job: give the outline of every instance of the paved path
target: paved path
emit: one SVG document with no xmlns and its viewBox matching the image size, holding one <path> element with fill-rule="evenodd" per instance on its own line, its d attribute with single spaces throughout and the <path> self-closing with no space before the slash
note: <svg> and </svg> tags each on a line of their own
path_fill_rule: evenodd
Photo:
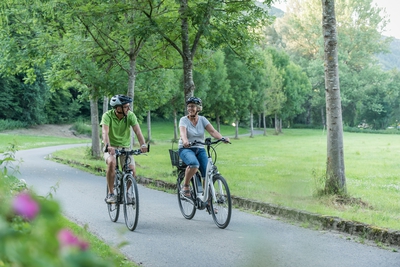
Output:
<svg viewBox="0 0 400 267">
<path fill-rule="evenodd" d="M 321 232 L 303 228 L 236 210 L 233 211 L 231 222 L 227 229 L 221 230 L 214 223 L 210 215 L 203 211 L 198 211 L 193 220 L 186 220 L 181 215 L 175 195 L 153 190 L 139 185 L 140 213 L 137 229 L 133 232 L 127 231 L 122 216 L 116 224 L 110 221 L 104 199 L 106 189 L 105 178 L 93 175 L 61 164 L 46 160 L 46 156 L 56 150 L 72 147 L 65 145 L 56 147 L 41 148 L 17 152 L 17 158 L 22 157 L 24 161 L 20 169 L 21 173 L 18 177 L 24 179 L 37 193 L 45 195 L 58 183 L 58 188 L 55 197 L 60 203 L 66 216 L 81 225 L 87 225 L 89 230 L 110 245 L 115 246 L 124 241 L 129 243 L 120 249 L 128 258 L 146 267 L 179 266 L 227 266 L 316 267 L 391 267 L 400 266 L 400 253 L 349 241 L 341 235 L 325 232 Z"/>
</svg>

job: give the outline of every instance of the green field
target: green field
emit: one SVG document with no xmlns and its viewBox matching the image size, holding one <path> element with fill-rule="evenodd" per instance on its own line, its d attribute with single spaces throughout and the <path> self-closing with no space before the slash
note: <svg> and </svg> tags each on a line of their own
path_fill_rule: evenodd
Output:
<svg viewBox="0 0 400 267">
<path fill-rule="evenodd" d="M 281 205 L 320 214 L 334 216 L 400 231 L 400 206 L 399 201 L 400 181 L 399 177 L 400 165 L 397 159 L 397 155 L 400 150 L 400 135 L 380 134 L 344 133 L 344 148 L 347 188 L 349 197 L 346 201 L 332 197 L 317 197 L 316 192 L 323 187 L 326 157 L 326 132 L 322 130 L 300 129 L 285 129 L 281 135 L 274 135 L 272 129 L 268 129 L 267 136 L 257 135 L 253 138 L 245 134 L 248 130 L 242 129 L 238 139 L 233 139 L 234 131 L 233 127 L 226 126 L 221 129 L 222 134 L 231 137 L 232 144 L 222 144 L 217 147 L 218 156 L 217 165 L 221 173 L 228 181 L 232 195 L 245 198 Z M 173 135 L 173 127 L 171 123 L 153 123 L 151 152 L 146 156 L 137 156 L 138 175 L 173 183 L 175 182 L 174 169 L 171 165 L 168 150 L 172 147 L 176 148 L 176 144 L 171 143 Z M 88 148 L 83 148 L 79 151 L 75 150 L 55 152 L 52 156 L 68 159 L 81 159 L 79 161 L 94 167 L 93 169 L 105 167 L 103 161 L 90 159 Z M 146 125 L 142 125 L 142 132 L 146 133 Z"/>
</svg>

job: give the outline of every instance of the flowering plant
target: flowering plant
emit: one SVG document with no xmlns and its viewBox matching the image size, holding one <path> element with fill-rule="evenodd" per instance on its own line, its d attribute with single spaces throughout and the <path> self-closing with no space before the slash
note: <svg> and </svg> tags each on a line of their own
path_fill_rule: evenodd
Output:
<svg viewBox="0 0 400 267">
<path fill-rule="evenodd" d="M 11 177 L 0 171 L 0 266 L 28 266 L 32 267 L 53 266 L 67 267 L 90 266 L 113 266 L 110 262 L 100 258 L 95 253 L 91 252 L 88 242 L 79 238 L 69 229 L 64 228 L 62 217 L 58 203 L 52 200 L 37 196 L 32 191 L 28 190 L 23 182 L 18 181 L 15 177 Z"/>
</svg>

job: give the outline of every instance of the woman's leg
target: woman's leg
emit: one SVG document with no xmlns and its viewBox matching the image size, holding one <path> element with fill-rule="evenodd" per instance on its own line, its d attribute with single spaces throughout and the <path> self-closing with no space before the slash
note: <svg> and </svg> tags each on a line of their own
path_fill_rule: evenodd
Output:
<svg viewBox="0 0 400 267">
<path fill-rule="evenodd" d="M 205 149 L 203 148 L 199 148 L 197 151 L 196 156 L 198 160 L 199 164 L 200 167 L 199 167 L 201 174 L 202 178 L 204 179 L 206 175 L 206 171 L 208 162 L 208 157 Z"/>
<path fill-rule="evenodd" d="M 180 149 L 179 151 L 179 155 L 183 162 L 188 166 L 185 171 L 184 183 L 184 187 L 182 189 L 183 192 L 186 197 L 190 197 L 190 190 L 189 186 L 190 184 L 190 180 L 194 175 L 197 171 L 199 167 L 199 161 L 198 161 L 194 150 L 190 148 L 186 148 L 188 149 Z"/>
</svg>

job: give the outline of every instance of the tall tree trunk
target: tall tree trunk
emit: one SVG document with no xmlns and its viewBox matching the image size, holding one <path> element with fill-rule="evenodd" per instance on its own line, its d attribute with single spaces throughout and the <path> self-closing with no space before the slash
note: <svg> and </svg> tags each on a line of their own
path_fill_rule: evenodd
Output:
<svg viewBox="0 0 400 267">
<path fill-rule="evenodd" d="M 306 113 L 306 118 L 305 120 L 307 125 L 311 125 L 312 124 L 311 111 L 311 105 L 308 101 Z"/>
<path fill-rule="evenodd" d="M 219 133 L 221 130 L 220 118 L 219 114 L 216 114 L 216 118 L 217 130 Z"/>
<path fill-rule="evenodd" d="M 173 117 L 174 115 L 174 141 L 177 140 L 178 140 L 178 134 L 179 130 L 178 129 L 177 116 L 177 112 L 174 108 L 173 115 L 174 113 Z"/>
<path fill-rule="evenodd" d="M 326 119 L 325 113 L 323 108 L 322 106 L 320 110 L 321 112 L 321 117 L 322 125 L 325 129 L 326 125 L 326 122 L 325 117 Z"/>
<path fill-rule="evenodd" d="M 264 131 L 263 135 L 266 136 L 267 135 L 267 131 L 266 128 L 267 130 L 266 124 L 265 113 L 264 111 L 262 117 L 263 123 L 263 127 Z"/>
<path fill-rule="evenodd" d="M 250 138 L 253 138 L 254 137 L 254 133 L 253 120 L 253 113 L 254 112 L 250 111 Z"/>
<path fill-rule="evenodd" d="M 106 96 L 104 96 L 103 101 L 103 114 L 108 111 L 109 98 Z"/>
<path fill-rule="evenodd" d="M 279 122 L 278 117 L 276 112 L 275 114 L 275 120 L 274 118 L 275 122 L 275 134 L 278 135 L 279 133 Z"/>
<path fill-rule="evenodd" d="M 142 48 L 144 44 L 144 40 L 139 41 L 135 41 L 135 38 L 131 38 L 130 42 L 129 63 L 130 69 L 129 67 L 128 76 L 128 87 L 127 96 L 132 97 L 133 101 L 131 105 L 131 110 L 134 111 L 134 105 L 135 101 L 134 97 L 134 93 L 136 78 L 136 72 L 137 58 L 141 49 Z M 135 143 L 135 134 L 132 128 L 131 129 L 131 147 L 134 147 Z M 138 43 L 137 45 L 134 43 Z"/>
<path fill-rule="evenodd" d="M 343 133 L 342 116 L 340 92 L 338 64 L 337 43 L 336 21 L 335 14 L 335 7 L 334 0 L 322 0 L 324 48 L 325 52 L 325 80 L 327 124 L 327 161 L 326 178 L 327 178 L 325 186 L 326 193 L 347 193 L 346 186 L 343 143 Z"/>
<path fill-rule="evenodd" d="M 100 140 L 99 129 L 99 124 L 98 103 L 98 97 L 94 97 L 90 99 L 91 118 L 92 132 L 92 156 L 96 158 L 100 158 L 101 156 Z M 95 95 L 97 94 L 92 94 Z"/>
<path fill-rule="evenodd" d="M 194 95 L 193 94 L 195 89 L 195 85 L 193 79 L 193 57 L 195 50 L 190 48 L 189 31 L 189 26 L 188 19 L 186 15 L 189 10 L 188 4 L 188 0 L 180 0 L 180 7 L 179 11 L 181 15 L 181 30 L 182 52 L 183 68 L 183 72 L 184 90 L 185 100 Z"/>
<path fill-rule="evenodd" d="M 151 129 L 151 111 L 149 110 L 147 114 L 147 130 L 148 134 L 147 138 L 147 142 L 150 142 L 152 140 Z"/>
<path fill-rule="evenodd" d="M 233 138 L 238 139 L 239 135 L 238 132 L 239 134 L 239 121 L 237 118 L 235 121 L 235 137 Z"/>
</svg>

